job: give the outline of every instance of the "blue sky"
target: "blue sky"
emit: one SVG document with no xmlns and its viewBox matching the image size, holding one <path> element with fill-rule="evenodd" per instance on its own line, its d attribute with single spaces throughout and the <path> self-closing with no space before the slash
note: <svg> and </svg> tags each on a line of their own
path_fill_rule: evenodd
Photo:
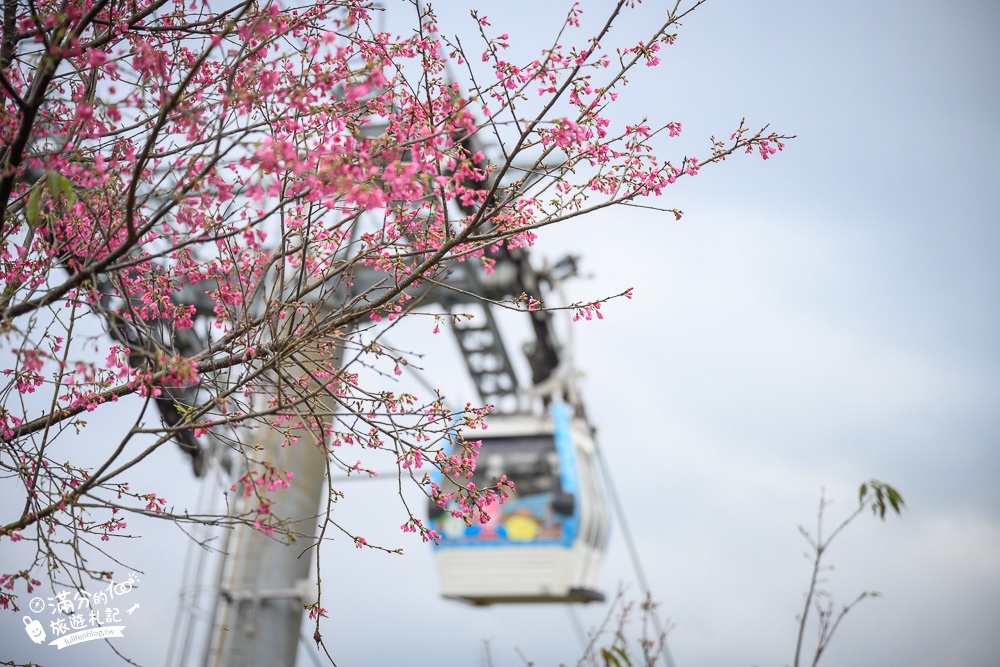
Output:
<svg viewBox="0 0 1000 667">
<path fill-rule="evenodd" d="M 576 325 L 573 336 L 584 394 L 661 608 L 676 626 L 669 640 L 677 665 L 787 665 L 794 649 L 795 623 L 809 571 L 797 525 L 812 526 L 821 487 L 834 501 L 831 518 L 849 513 L 858 483 L 873 476 L 894 483 L 907 499 L 907 513 L 883 524 L 863 516 L 834 546 L 829 588 L 841 602 L 871 588 L 884 594 L 849 614 L 823 663 L 829 667 L 865 664 L 988 666 L 1000 660 L 1000 453 L 1000 189 L 997 185 L 1000 108 L 1000 7 L 992 3 L 887 0 L 881 3 L 742 2 L 711 0 L 685 22 L 676 45 L 662 52 L 663 66 L 634 75 L 615 117 L 682 121 L 685 131 L 664 156 L 707 148 L 709 135 L 727 135 L 745 115 L 750 123 L 799 136 L 773 161 L 740 156 L 678 184 L 662 202 L 685 211 L 682 221 L 638 209 L 615 209 L 541 234 L 534 258 L 579 253 L 591 278 L 566 286 L 572 300 L 635 288 L 635 299 L 605 306 L 606 320 Z M 495 665 L 523 665 L 514 649 L 543 665 L 574 664 L 581 648 L 563 607 L 470 609 L 438 599 L 429 549 L 399 533 L 392 483 L 352 484 L 340 513 L 367 535 L 406 548 L 403 558 L 360 552 L 344 541 L 329 546 L 323 562 L 331 617 L 324 630 L 338 664 L 486 665 L 485 640 Z M 145 571 L 144 610 L 120 645 L 145 664 L 163 664 L 186 542 L 178 531 L 160 529 L 124 549 Z M 513 51 L 527 55 L 548 44 L 566 3 L 483 2 L 497 32 L 510 32 Z M 11 658 L 80 665 L 88 646 L 40 654 L 11 616 L 0 627 Z M 457 395 L 468 388 L 445 338 L 428 340 L 427 378 Z M 603 579 L 605 591 L 636 583 L 619 534 L 613 536 Z M 178 455 L 143 474 L 180 481 L 175 496 L 191 498 L 197 491 Z M 636 14 L 618 21 L 615 34 L 638 36 L 662 6 L 647 0 Z M 445 32 L 472 31 L 463 2 L 440 2 Z M 420 324 L 393 335 L 416 347 L 428 328 Z M 597 623 L 606 609 L 592 606 L 578 611 L 585 626 Z M 596 17 L 603 3 L 588 0 L 584 15 Z M 504 320 L 516 339 L 519 323 Z"/>
</svg>

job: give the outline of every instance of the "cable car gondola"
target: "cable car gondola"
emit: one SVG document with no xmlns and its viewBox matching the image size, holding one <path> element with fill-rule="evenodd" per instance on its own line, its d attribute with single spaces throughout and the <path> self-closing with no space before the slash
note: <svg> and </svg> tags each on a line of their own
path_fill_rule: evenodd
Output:
<svg viewBox="0 0 1000 667">
<path fill-rule="evenodd" d="M 495 483 L 503 474 L 514 482 L 514 491 L 505 502 L 487 508 L 488 521 L 469 526 L 432 503 L 431 524 L 442 536 L 434 551 L 443 596 L 478 605 L 523 602 L 598 602 L 605 598 L 595 587 L 609 531 L 609 518 L 595 462 L 595 445 L 585 420 L 574 417 L 566 403 L 552 403 L 548 418 L 526 415 L 498 415 L 489 419 L 489 429 L 466 434 L 467 438 L 482 440 L 473 481 L 478 488 Z"/>
</svg>

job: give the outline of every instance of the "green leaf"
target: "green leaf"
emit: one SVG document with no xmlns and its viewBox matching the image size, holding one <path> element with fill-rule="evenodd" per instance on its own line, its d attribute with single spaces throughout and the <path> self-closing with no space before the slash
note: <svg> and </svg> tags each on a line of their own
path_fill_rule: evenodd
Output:
<svg viewBox="0 0 1000 667">
<path fill-rule="evenodd" d="M 891 508 L 899 516 L 906 505 L 901 495 L 893 486 L 877 480 L 873 479 L 859 487 L 859 497 L 863 506 L 868 501 L 874 515 L 884 520 L 887 509 Z M 869 491 L 874 492 L 874 499 L 869 499 Z"/>
<path fill-rule="evenodd" d="M 66 199 L 68 206 L 72 206 L 77 202 L 78 198 L 70 180 L 60 174 L 60 181 L 62 192 Z"/>
<path fill-rule="evenodd" d="M 887 494 L 889 499 L 889 502 L 893 509 L 897 514 L 901 514 L 902 508 L 905 507 L 905 503 L 901 495 L 897 490 L 890 486 L 886 485 Z"/>
<path fill-rule="evenodd" d="M 66 199 L 68 206 L 74 205 L 78 199 L 72 183 L 68 178 L 57 172 L 48 172 L 47 177 L 47 182 L 51 196 L 55 197 L 60 194 Z"/>
<path fill-rule="evenodd" d="M 35 227 L 37 222 L 40 208 L 41 187 L 36 185 L 31 191 L 26 206 L 25 213 L 27 224 L 31 227 Z"/>
<path fill-rule="evenodd" d="M 632 663 L 630 659 L 625 651 L 623 647 L 612 648 L 612 651 L 618 654 L 624 662 L 627 667 L 632 667 Z"/>
</svg>

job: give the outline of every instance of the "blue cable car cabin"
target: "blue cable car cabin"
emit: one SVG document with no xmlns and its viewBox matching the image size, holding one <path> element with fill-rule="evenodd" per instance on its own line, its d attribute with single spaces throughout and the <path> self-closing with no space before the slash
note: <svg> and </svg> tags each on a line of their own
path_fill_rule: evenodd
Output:
<svg viewBox="0 0 1000 667">
<path fill-rule="evenodd" d="M 605 599 L 595 587 L 608 536 L 609 518 L 595 464 L 595 448 L 590 429 L 582 419 L 573 418 L 569 407 L 558 402 L 552 405 L 548 419 L 527 415 L 498 415 L 489 419 L 489 429 L 465 434 L 469 439 L 482 440 L 473 481 L 478 488 L 493 484 L 504 474 L 514 482 L 514 491 L 504 503 L 487 507 L 488 521 L 470 525 L 431 504 L 431 524 L 443 536 L 434 551 L 443 596 L 479 605 L 530 602 L 587 602 Z"/>
</svg>

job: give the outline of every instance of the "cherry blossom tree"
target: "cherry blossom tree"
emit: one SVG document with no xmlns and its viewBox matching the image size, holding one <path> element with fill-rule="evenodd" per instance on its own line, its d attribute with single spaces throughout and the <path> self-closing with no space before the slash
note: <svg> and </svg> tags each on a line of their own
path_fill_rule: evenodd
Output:
<svg viewBox="0 0 1000 667">
<path fill-rule="evenodd" d="M 509 37 L 493 31 L 488 17 L 473 11 L 468 20 L 480 40 L 472 46 L 441 33 L 430 5 L 414 0 L 387 9 L 409 12 L 413 29 L 394 35 L 380 29 L 381 9 L 361 0 L 280 1 L 252 0 L 6 0 L 0 47 L 0 222 L 0 334 L 5 363 L 0 388 L 1 481 L 24 501 L 2 509 L 0 543 L 34 542 L 35 556 L 0 573 L 0 605 L 11 610 L 49 572 L 80 585 L 88 577 L 108 577 L 86 557 L 126 530 L 130 514 L 249 528 L 277 539 L 310 538 L 275 511 L 274 499 L 298 480 L 258 446 L 263 431 L 287 447 L 317 447 L 322 450 L 329 498 L 338 496 L 330 472 L 369 474 L 356 451 L 376 452 L 441 506 L 452 501 L 466 517 L 510 490 L 507 479 L 488 489 L 469 488 L 477 443 L 446 451 L 446 436 L 457 422 L 475 429 L 492 409 L 472 399 L 456 411 L 435 391 L 422 396 L 373 388 L 358 380 L 364 367 L 399 375 L 410 363 L 404 354 L 380 342 L 380 334 L 400 318 L 422 315 L 430 334 L 460 315 L 427 307 L 431 291 L 455 289 L 452 277 L 463 270 L 489 275 L 498 263 L 527 250 L 541 228 L 612 206 L 639 203 L 651 207 L 675 182 L 738 153 L 772 157 L 788 138 L 741 122 L 724 141 L 712 138 L 703 155 L 662 156 L 683 128 L 679 119 L 621 118 L 614 112 L 633 68 L 655 67 L 674 42 L 678 25 L 702 0 L 672 5 L 647 35 L 617 36 L 611 24 L 636 1 L 613 2 L 595 33 L 584 34 L 575 4 L 557 36 L 529 62 L 514 63 L 506 55 Z M 245 508 L 225 515 L 195 517 L 173 511 L 169 488 L 136 489 L 128 484 L 130 470 L 177 443 L 190 454 L 196 471 L 222 457 L 230 463 L 234 494 L 248 499 Z M 104 450 L 100 465 L 82 464 L 72 448 L 92 413 L 119 412 L 128 404 L 131 429 Z M 542 303 L 542 294 L 482 294 L 473 295 L 513 310 L 564 308 L 590 319 L 609 295 L 578 304 Z M 403 529 L 433 541 L 435 533 L 403 504 Z M 358 546 L 373 546 L 335 522 L 328 503 L 318 522 L 348 533 Z M 451 482 L 433 485 L 426 471 L 435 467 Z"/>
</svg>

